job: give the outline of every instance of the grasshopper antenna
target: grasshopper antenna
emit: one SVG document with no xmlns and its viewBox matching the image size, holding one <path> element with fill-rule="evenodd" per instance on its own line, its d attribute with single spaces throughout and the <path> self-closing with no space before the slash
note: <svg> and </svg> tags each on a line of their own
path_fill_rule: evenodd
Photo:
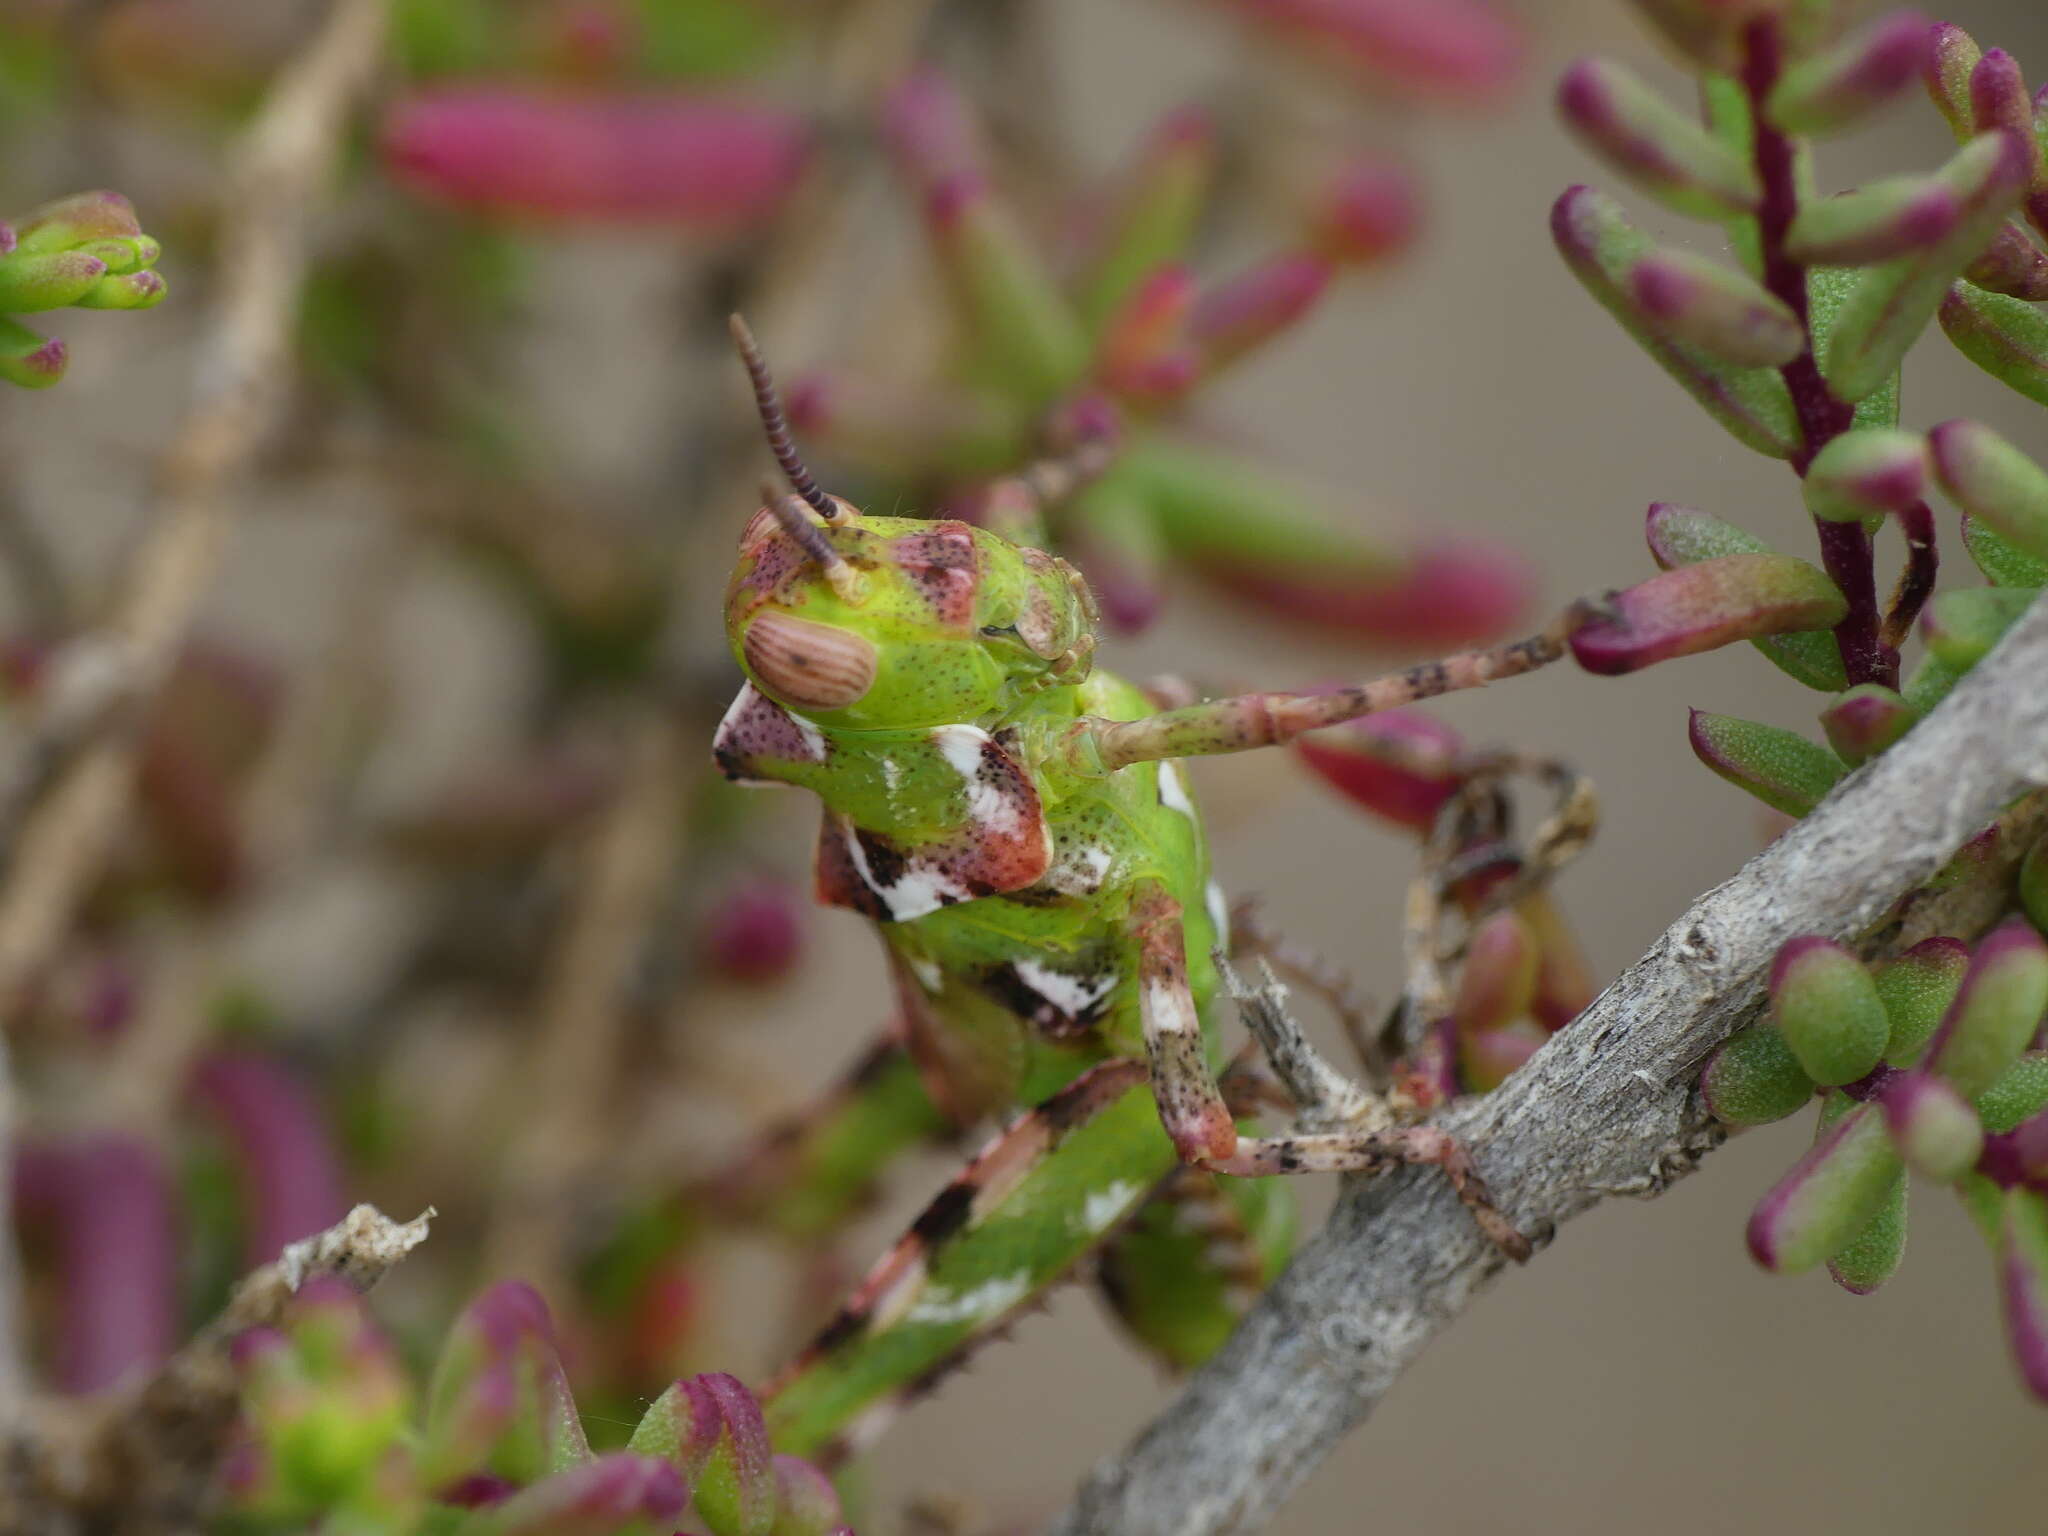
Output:
<svg viewBox="0 0 2048 1536">
<path fill-rule="evenodd" d="M 730 333 L 750 379 L 759 415 L 772 453 L 795 494 L 828 524 L 845 521 L 841 506 L 820 487 L 803 462 L 796 449 L 767 364 L 749 327 L 741 314 L 733 313 L 729 318 Z"/>
</svg>

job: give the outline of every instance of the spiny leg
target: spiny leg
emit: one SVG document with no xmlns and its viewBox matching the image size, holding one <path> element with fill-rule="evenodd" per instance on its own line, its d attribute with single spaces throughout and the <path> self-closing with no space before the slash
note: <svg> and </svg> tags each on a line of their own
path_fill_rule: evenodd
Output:
<svg viewBox="0 0 2048 1536">
<path fill-rule="evenodd" d="M 1201 1167 L 1233 1153 L 1239 1142 L 1237 1128 L 1207 1063 L 1201 1019 L 1189 982 L 1181 904 L 1155 880 L 1143 883 L 1132 906 L 1132 925 L 1136 941 L 1143 1029 L 1154 1094 L 1162 1121 L 1182 1161 Z"/>
<path fill-rule="evenodd" d="M 1533 1251 L 1530 1241 L 1499 1212 L 1463 1145 L 1446 1131 L 1427 1125 L 1372 1131 L 1360 1130 L 1245 1139 L 1234 1156 L 1209 1164 L 1217 1171 L 1248 1177 L 1317 1172 L 1375 1172 L 1403 1164 L 1440 1166 L 1481 1231 L 1508 1256 L 1522 1263 Z"/>
<path fill-rule="evenodd" d="M 1253 693 L 1167 710 L 1132 722 L 1085 717 L 1068 728 L 1064 745 L 1066 766 L 1085 777 L 1101 776 L 1138 762 L 1243 751 L 1288 742 L 1307 732 L 1454 691 L 1477 687 L 1544 667 L 1564 655 L 1570 634 L 1600 612 L 1599 604 L 1584 599 L 1572 605 L 1539 634 L 1487 650 L 1464 653 L 1327 693 Z"/>
<path fill-rule="evenodd" d="M 993 1336 L 1035 1303 L 1141 1204 L 1177 1161 L 1147 1091 L 1143 1063 L 1116 1059 L 1097 1066 L 1001 1132 L 935 1199 L 870 1273 L 807 1351 L 770 1387 L 765 1408 L 773 1442 L 780 1450 L 830 1463 L 863 1447 L 906 1400 L 930 1389 L 977 1344 Z"/>
<path fill-rule="evenodd" d="M 1315 1172 L 1375 1171 L 1403 1162 L 1440 1165 L 1484 1233 L 1513 1258 L 1527 1259 L 1530 1243 L 1494 1209 L 1462 1146 L 1447 1133 L 1432 1127 L 1350 1128 L 1278 1137 L 1239 1137 L 1204 1057 L 1198 1015 L 1188 984 L 1178 903 L 1154 884 L 1141 890 L 1133 915 L 1138 934 L 1141 1008 L 1154 1094 L 1163 1124 L 1183 1161 L 1214 1172 L 1250 1176 Z M 1342 1079 L 1302 1042 L 1304 1068 L 1310 1059 L 1332 1077 Z M 1289 1068 L 1276 1059 L 1275 1064 L 1285 1078 Z"/>
</svg>

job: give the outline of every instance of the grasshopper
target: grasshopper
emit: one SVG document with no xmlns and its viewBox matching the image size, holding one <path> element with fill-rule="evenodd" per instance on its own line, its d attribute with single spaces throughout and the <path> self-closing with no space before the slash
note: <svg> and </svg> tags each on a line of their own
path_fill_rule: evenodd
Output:
<svg viewBox="0 0 2048 1536">
<path fill-rule="evenodd" d="M 1139 687 L 1093 665 L 1097 613 L 1085 579 L 1062 558 L 963 521 L 868 515 L 819 487 L 793 446 L 768 369 L 742 320 L 732 328 L 787 495 L 770 488 L 743 531 L 724 606 L 728 642 L 747 679 L 716 732 L 715 761 L 731 780 L 807 788 L 824 804 L 816 861 L 817 896 L 875 921 L 898 991 L 903 1055 L 876 1057 L 863 1084 L 899 1095 L 912 1068 L 931 1104 L 953 1123 L 1015 1117 L 929 1205 L 769 1394 L 769 1425 L 781 1449 L 828 1459 L 865 1444 L 895 1402 L 933 1380 L 969 1342 L 1000 1327 L 1116 1233 L 1104 1274 L 1139 1333 L 1183 1361 L 1214 1347 L 1245 1290 L 1265 1280 L 1284 1254 L 1284 1206 L 1267 1175 L 1378 1169 L 1405 1162 L 1441 1165 L 1487 1234 L 1515 1259 L 1529 1244 L 1494 1209 L 1459 1144 L 1433 1127 L 1374 1119 L 1274 1136 L 1247 1134 L 1216 1076 L 1218 963 L 1229 920 L 1212 878 L 1202 822 L 1177 759 L 1270 746 L 1367 713 L 1527 672 L 1561 656 L 1578 608 L 1536 636 L 1321 694 L 1257 693 L 1162 708 Z M 1090 440 L 999 485 L 991 499 L 1028 508 L 1067 494 L 1106 462 L 1107 442 Z M 1161 1260 L 1186 1261 L 1186 1275 L 1161 1277 Z"/>
</svg>

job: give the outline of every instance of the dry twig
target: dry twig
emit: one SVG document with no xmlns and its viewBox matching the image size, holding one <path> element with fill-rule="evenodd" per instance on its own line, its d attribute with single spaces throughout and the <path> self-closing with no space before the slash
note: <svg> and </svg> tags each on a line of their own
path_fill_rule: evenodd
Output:
<svg viewBox="0 0 2048 1536">
<path fill-rule="evenodd" d="M 1911 736 L 1842 783 L 1825 803 L 1691 908 L 1578 1018 L 1492 1095 L 1457 1106 L 1439 1122 L 1466 1141 L 1505 1214 L 1527 1233 L 1546 1233 L 1612 1194 L 1655 1195 L 1694 1167 L 1722 1138 L 1698 1104 L 1693 1077 L 1712 1047 L 1757 1016 L 1776 949 L 1801 932 L 1860 939 L 1866 954 L 1891 953 L 1936 932 L 1974 937 L 2010 904 L 2010 868 L 2048 820 L 2048 600 L 2040 601 Z M 1220 1352 L 1123 1454 L 1099 1465 L 1054 1529 L 1062 1535 L 1191 1536 L 1256 1529 L 1349 1428 L 1363 1420 L 1413 1359 L 1503 1265 L 1440 1178 L 1406 1170 L 1349 1187 L 1331 1219 Z M 1981 878 L 1941 892 L 1916 892 L 1956 849 L 2021 797 Z"/>
<path fill-rule="evenodd" d="M 102 651 L 123 680 L 124 707 L 108 713 L 42 798 L 14 843 L 0 901 L 0 1024 L 13 1017 L 41 969 L 68 930 L 79 902 L 103 865 L 131 798 L 136 768 L 136 718 L 171 666 L 214 568 L 231 520 L 230 485 L 250 461 L 280 401 L 297 302 L 307 263 L 308 229 L 325 178 L 330 174 L 351 104 L 371 77 L 383 37 L 386 0 L 339 0 L 311 45 L 284 70 L 242 139 L 230 179 L 220 237 L 229 265 L 219 286 L 219 307 L 201 350 L 193 401 L 158 468 L 155 502 L 144 537 L 131 558 L 113 612 L 102 629 L 78 643 Z"/>
<path fill-rule="evenodd" d="M 0 1530 L 54 1536 L 88 1532 L 110 1536 L 199 1529 L 240 1400 L 230 1353 L 234 1338 L 251 1328 L 276 1325 L 294 1293 L 313 1276 L 337 1276 L 358 1290 L 367 1290 L 426 1238 L 432 1210 L 402 1225 L 361 1204 L 332 1228 L 289 1246 L 276 1262 L 259 1268 L 241 1282 L 221 1314 L 146 1380 L 68 1413 L 54 1403 L 21 1425 L 8 1427 L 0 1467 Z"/>
</svg>

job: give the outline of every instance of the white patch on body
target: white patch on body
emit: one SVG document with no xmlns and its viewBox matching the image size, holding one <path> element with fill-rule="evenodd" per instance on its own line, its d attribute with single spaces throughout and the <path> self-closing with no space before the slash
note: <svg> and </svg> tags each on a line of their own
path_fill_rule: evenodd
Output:
<svg viewBox="0 0 2048 1536">
<path fill-rule="evenodd" d="M 796 728 L 808 754 L 805 760 L 822 763 L 827 759 L 828 751 L 823 734 L 816 725 L 802 715 L 789 711 L 787 715 Z"/>
<path fill-rule="evenodd" d="M 966 780 L 973 781 L 979 774 L 983 745 L 991 740 L 986 732 L 977 727 L 965 725 L 950 725 L 934 728 L 930 737 L 948 764 Z"/>
<path fill-rule="evenodd" d="M 1184 990 L 1155 981 L 1145 988 L 1144 1006 L 1147 1032 L 1183 1035 L 1198 1034 L 1199 1024 L 1190 1000 Z"/>
<path fill-rule="evenodd" d="M 911 1324 L 938 1325 L 985 1322 L 1000 1316 L 1025 1298 L 1032 1288 L 1029 1272 L 1019 1271 L 1010 1275 L 990 1280 L 970 1290 L 956 1293 L 944 1287 L 933 1287 L 924 1293 L 904 1315 L 904 1321 Z"/>
<path fill-rule="evenodd" d="M 943 969 L 935 962 L 922 956 L 905 956 L 906 962 L 918 982 L 927 993 L 936 995 L 943 989 Z"/>
<path fill-rule="evenodd" d="M 945 760 L 962 777 L 967 798 L 969 817 L 974 824 L 999 835 L 1014 836 L 1021 830 L 1020 805 L 999 786 L 988 782 L 982 778 L 983 748 L 993 741 L 987 732 L 973 726 L 954 725 L 935 728 L 930 736 Z"/>
<path fill-rule="evenodd" d="M 875 875 L 851 823 L 842 825 L 843 842 L 864 885 L 880 899 L 892 919 L 904 921 L 925 915 L 949 904 L 970 899 L 972 893 L 939 870 L 914 864 L 907 866 L 902 878 L 893 886 L 882 885 Z"/>
<path fill-rule="evenodd" d="M 878 1331 L 894 1324 L 917 1297 L 928 1272 L 923 1256 L 913 1256 L 883 1292 L 875 1298 L 869 1326 Z"/>
<path fill-rule="evenodd" d="M 1071 1017 L 1078 1018 L 1113 989 L 1119 978 L 1115 972 L 1107 972 L 1094 977 L 1082 977 L 1054 970 L 1034 960 L 1020 959 L 1013 962 L 1014 971 L 1033 991 Z"/>
<path fill-rule="evenodd" d="M 1158 799 L 1161 804 L 1194 820 L 1197 814 L 1181 769 L 1176 762 L 1170 760 L 1161 762 L 1158 773 Z"/>
<path fill-rule="evenodd" d="M 879 891 L 894 920 L 903 921 L 926 915 L 948 905 L 971 899 L 970 891 L 938 870 L 912 864 L 895 886 Z"/>
<path fill-rule="evenodd" d="M 1115 857 L 1108 846 L 1096 844 L 1081 847 L 1060 860 L 1048 873 L 1047 882 L 1054 889 L 1068 895 L 1091 895 L 1100 889 Z"/>
<path fill-rule="evenodd" d="M 778 709 L 748 681 L 743 684 L 721 719 L 713 739 L 714 752 L 723 752 L 727 747 L 729 738 L 747 713 L 758 707 Z M 822 762 L 826 755 L 823 740 L 812 727 L 811 736 L 803 737 L 806 749 L 815 752 L 812 760 Z M 741 787 L 780 787 L 777 780 L 754 777 L 737 777 L 729 781 Z M 794 722 L 796 718 L 787 711 L 780 711 Z"/>
<path fill-rule="evenodd" d="M 1220 885 L 1212 879 L 1205 888 L 1205 907 L 1215 933 L 1216 946 L 1228 951 L 1230 938 L 1228 905 Z"/>
<path fill-rule="evenodd" d="M 1079 1230 L 1091 1235 L 1101 1233 L 1124 1216 L 1133 1198 L 1141 1192 L 1141 1186 L 1132 1181 L 1117 1181 L 1087 1196 L 1079 1216 Z"/>
</svg>

